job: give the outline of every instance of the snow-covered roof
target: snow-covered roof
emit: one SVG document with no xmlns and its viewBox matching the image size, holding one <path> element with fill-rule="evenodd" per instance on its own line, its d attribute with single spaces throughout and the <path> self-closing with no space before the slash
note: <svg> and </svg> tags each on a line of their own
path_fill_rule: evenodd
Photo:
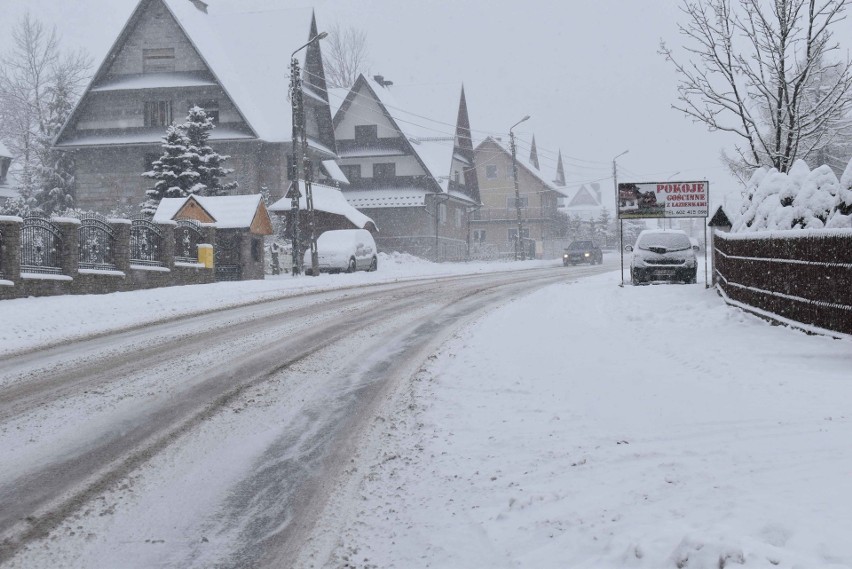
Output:
<svg viewBox="0 0 852 569">
<path fill-rule="evenodd" d="M 322 165 L 329 177 L 336 182 L 348 185 L 349 181 L 337 163 L 333 160 L 322 161 Z"/>
<path fill-rule="evenodd" d="M 160 222 L 171 221 L 188 199 L 195 199 L 201 207 L 209 213 L 215 220 L 215 227 L 222 229 L 243 229 L 251 226 L 260 205 L 262 197 L 259 193 L 252 195 L 222 196 L 192 196 L 184 198 L 166 198 L 162 199 L 154 216 L 154 222 Z"/>
<path fill-rule="evenodd" d="M 0 184 L 0 199 L 6 200 L 7 199 L 11 199 L 19 197 L 20 195 L 18 191 L 1 183 Z"/>
<path fill-rule="evenodd" d="M 11 154 L 4 144 L 0 140 L 0 157 L 2 157 L 11 158 Z"/>
<path fill-rule="evenodd" d="M 143 89 L 177 88 L 182 87 L 213 86 L 217 84 L 213 80 L 195 73 L 149 73 L 147 74 L 137 74 L 114 76 L 93 87 L 91 91 L 96 92 Z"/>
<path fill-rule="evenodd" d="M 408 85 L 402 84 L 384 85 L 371 78 L 362 75 L 358 82 L 364 81 L 393 120 L 402 136 L 410 142 L 413 150 L 431 177 L 436 180 L 443 191 L 447 190 L 451 171 L 460 96 L 460 86 L 447 84 L 414 84 Z M 360 101 L 362 94 L 351 98 L 351 103 L 346 112 L 360 117 L 370 105 Z M 380 150 L 342 152 L 341 157 L 351 158 L 379 155 Z M 331 108 L 340 107 L 343 102 L 341 92 L 331 91 L 329 95 Z M 386 155 L 399 155 L 398 151 L 388 150 Z"/>
<path fill-rule="evenodd" d="M 525 169 L 545 186 L 549 189 L 554 191 L 565 197 L 571 197 L 568 188 L 555 185 L 553 182 L 547 180 L 544 173 L 540 169 L 535 167 L 527 158 L 520 153 L 516 152 L 516 159 L 518 166 Z M 507 143 L 489 136 L 475 148 L 478 152 L 481 146 L 490 142 L 500 148 L 511 158 L 511 152 Z"/>
<path fill-rule="evenodd" d="M 339 215 L 347 218 L 356 228 L 363 229 L 367 228 L 368 224 L 375 226 L 375 222 L 369 217 L 356 209 L 347 200 L 339 189 L 319 183 L 312 183 L 313 206 L 315 210 Z M 269 211 L 276 212 L 288 212 L 291 208 L 291 198 L 284 197 L 274 203 L 269 207 Z M 301 195 L 298 206 L 303 210 L 307 208 L 304 181 L 300 180 L 299 185 Z"/>
<path fill-rule="evenodd" d="M 432 193 L 422 189 L 402 188 L 386 188 L 384 189 L 356 190 L 347 190 L 344 194 L 345 198 L 351 205 L 360 209 L 381 208 L 410 207 L 424 206 L 427 194 Z"/>
<path fill-rule="evenodd" d="M 200 10 L 187 0 L 163 0 L 210 68 L 260 138 L 271 142 L 291 140 L 291 113 L 281 111 L 289 89 L 288 56 L 308 40 L 312 11 L 310 7 L 281 7 L 281 0 L 209 0 L 206 12 Z M 296 55 L 303 60 L 305 51 Z"/>
</svg>

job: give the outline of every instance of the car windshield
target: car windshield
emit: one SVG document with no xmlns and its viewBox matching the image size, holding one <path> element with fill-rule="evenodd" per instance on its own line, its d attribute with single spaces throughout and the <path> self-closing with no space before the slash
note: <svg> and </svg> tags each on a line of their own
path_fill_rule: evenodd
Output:
<svg viewBox="0 0 852 569">
<path fill-rule="evenodd" d="M 593 243 L 590 241 L 578 241 L 572 242 L 569 246 L 569 250 L 580 250 L 589 249 L 593 248 Z"/>
<path fill-rule="evenodd" d="M 641 236 L 637 245 L 640 249 L 649 250 L 653 248 L 661 248 L 667 251 L 677 251 L 691 249 L 691 243 L 688 237 L 682 233 L 648 233 Z"/>
</svg>

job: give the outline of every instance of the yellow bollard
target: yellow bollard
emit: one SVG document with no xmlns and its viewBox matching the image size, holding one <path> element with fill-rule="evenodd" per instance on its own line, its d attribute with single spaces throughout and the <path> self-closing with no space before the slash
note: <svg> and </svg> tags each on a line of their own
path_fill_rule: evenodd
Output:
<svg viewBox="0 0 852 569">
<path fill-rule="evenodd" d="M 204 268 L 213 269 L 214 267 L 214 250 L 212 244 L 198 244 L 198 262 L 206 267 Z"/>
</svg>

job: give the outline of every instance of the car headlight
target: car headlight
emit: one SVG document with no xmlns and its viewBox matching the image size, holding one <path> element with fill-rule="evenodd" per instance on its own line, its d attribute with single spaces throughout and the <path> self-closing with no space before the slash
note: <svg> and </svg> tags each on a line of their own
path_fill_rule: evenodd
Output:
<svg viewBox="0 0 852 569">
<path fill-rule="evenodd" d="M 587 252 L 585 253 L 584 254 L 585 257 L 589 257 L 590 255 L 591 254 Z"/>
</svg>

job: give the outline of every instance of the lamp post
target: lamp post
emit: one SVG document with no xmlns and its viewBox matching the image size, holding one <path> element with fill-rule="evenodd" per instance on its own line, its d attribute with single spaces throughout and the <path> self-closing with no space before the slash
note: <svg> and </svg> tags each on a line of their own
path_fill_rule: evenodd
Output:
<svg viewBox="0 0 852 569">
<path fill-rule="evenodd" d="M 300 169 L 304 171 L 306 202 L 309 219 L 311 256 L 312 269 L 311 274 L 316 277 L 319 273 L 318 266 L 318 256 L 315 231 L 315 220 L 312 195 L 312 166 L 309 158 L 305 122 L 303 94 L 300 75 L 301 71 L 296 54 L 303 49 L 326 37 L 328 32 L 321 32 L 297 49 L 291 54 L 290 73 L 290 97 L 292 105 L 292 152 L 290 168 L 292 183 L 289 193 L 291 200 L 292 242 L 293 259 L 292 272 L 294 276 L 302 272 L 302 266 L 299 199 L 301 195 L 299 188 Z"/>
<path fill-rule="evenodd" d="M 612 158 L 614 188 L 616 200 L 616 211 L 619 221 L 619 236 L 621 263 L 621 285 L 623 288 L 624 280 L 624 261 L 623 226 L 623 222 L 619 211 L 620 207 L 619 198 L 617 178 L 617 171 L 616 160 L 630 151 L 626 150 Z"/>
<path fill-rule="evenodd" d="M 516 148 L 513 129 L 520 124 L 528 120 L 531 116 L 527 115 L 509 129 L 510 143 L 510 147 L 512 158 L 513 175 L 516 204 L 516 209 L 518 229 L 515 251 L 515 260 L 525 260 L 525 254 L 522 243 L 522 221 L 521 206 L 519 190 L 517 165 L 516 154 Z"/>
</svg>

